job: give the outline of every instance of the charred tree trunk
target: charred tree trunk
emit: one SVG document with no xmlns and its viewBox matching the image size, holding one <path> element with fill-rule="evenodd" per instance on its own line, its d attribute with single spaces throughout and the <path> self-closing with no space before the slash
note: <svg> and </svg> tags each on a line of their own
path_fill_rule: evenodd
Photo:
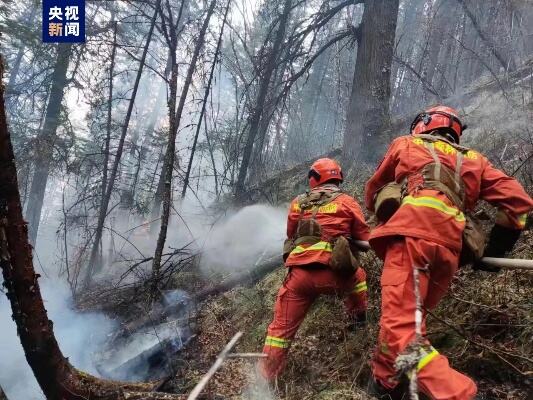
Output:
<svg viewBox="0 0 533 400">
<path fill-rule="evenodd" d="M 154 384 L 131 384 L 102 380 L 75 369 L 62 354 L 54 335 L 52 322 L 48 318 L 40 291 L 37 275 L 33 267 L 31 247 L 28 241 L 27 223 L 23 220 L 13 150 L 7 126 L 4 102 L 4 87 L 0 84 L 0 265 L 18 334 L 28 362 L 43 392 L 48 399 L 76 400 L 83 398 L 106 400 L 124 400 L 128 398 L 156 399 L 165 398 L 179 399 L 183 396 L 153 393 Z M 3 77 L 3 65 L 0 59 L 0 77 Z"/>
<path fill-rule="evenodd" d="M 249 122 L 249 129 L 236 184 L 235 197 L 241 201 L 245 191 L 245 183 L 255 141 L 260 129 L 261 119 L 266 101 L 273 73 L 276 67 L 278 57 L 285 34 L 292 5 L 292 0 L 285 0 L 283 10 L 278 23 L 279 24 L 273 44 L 265 67 L 261 74 L 259 88 L 257 98 L 250 113 Z"/>
<path fill-rule="evenodd" d="M 89 263 L 87 267 L 83 285 L 86 289 L 91 283 L 95 268 L 104 226 L 112 193 L 122 154 L 130 120 L 145 62 L 159 10 L 161 0 L 158 0 L 155 6 L 155 10 L 150 22 L 150 27 L 144 47 L 132 92 L 121 133 L 109 179 L 109 181 L 106 186 L 106 192 L 102 199 L 101 206 L 99 212 L 96 230 L 90 256 Z"/>
<path fill-rule="evenodd" d="M 192 81 L 199 55 L 203 47 L 210 19 L 216 6 L 217 0 L 212 0 L 207 11 L 207 13 L 197 39 L 180 98 L 176 112 L 175 110 L 177 77 L 177 63 L 173 59 L 173 68 L 171 84 L 171 90 L 174 90 L 174 95 L 169 104 L 169 139 L 166 151 L 164 165 L 167 168 L 162 171 L 164 175 L 164 189 L 162 198 L 163 206 L 160 230 L 156 246 L 152 267 L 152 276 L 154 285 L 157 285 L 161 264 L 161 258 L 162 256 L 167 234 L 171 203 L 172 191 L 172 177 L 175 155 L 175 143 L 177 134 L 186 100 Z M 176 57 L 174 52 L 173 57 Z"/>
<path fill-rule="evenodd" d="M 224 29 L 231 1 L 229 0 L 226 7 L 218 40 L 216 49 L 207 84 L 204 95 L 200 114 L 197 125 L 190 156 L 184 180 L 181 197 L 184 198 L 189 184 L 190 175 L 197 143 L 204 116 L 214 74 L 215 69 L 218 62 L 219 53 L 221 48 Z"/>
<path fill-rule="evenodd" d="M 61 107 L 65 89 L 67 85 L 67 72 L 69 65 L 69 61 L 72 49 L 72 45 L 67 43 L 58 44 L 57 51 L 57 57 L 53 73 L 51 79 L 51 85 L 43 128 L 39 138 L 39 150 L 35 162 L 34 172 L 29 195 L 26 215 L 29 223 L 29 237 L 31 242 L 35 247 L 47 182 L 51 167 L 53 155 L 54 144 L 57 138 L 56 133 L 59 123 Z"/>
<path fill-rule="evenodd" d="M 352 164 L 357 161 L 374 162 L 382 144 L 380 135 L 389 115 L 391 63 L 393 54 L 399 0 L 366 0 L 361 25 L 361 39 L 358 44 L 357 55 L 353 84 L 347 114 L 347 119 L 344 140 L 343 155 L 346 161 Z"/>
</svg>

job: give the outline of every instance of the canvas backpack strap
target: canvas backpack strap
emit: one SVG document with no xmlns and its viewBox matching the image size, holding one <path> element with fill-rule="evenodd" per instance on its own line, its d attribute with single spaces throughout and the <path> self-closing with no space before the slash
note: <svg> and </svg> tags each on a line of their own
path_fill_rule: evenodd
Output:
<svg viewBox="0 0 533 400">
<path fill-rule="evenodd" d="M 461 198 L 461 208 L 464 208 L 464 203 L 465 199 L 464 198 L 465 194 L 464 193 L 463 180 L 461 177 L 461 168 L 463 167 L 463 163 L 464 155 L 462 151 L 458 151 L 457 154 L 457 158 L 455 162 L 455 172 L 454 176 L 455 184 L 455 191 Z"/>
<path fill-rule="evenodd" d="M 435 147 L 433 142 L 430 143 L 424 142 L 425 147 L 428 149 L 431 155 L 434 160 L 435 167 L 434 172 L 434 179 L 438 181 L 440 181 L 441 175 L 441 166 L 442 164 L 436 152 Z"/>
<path fill-rule="evenodd" d="M 414 137 L 422 139 L 425 141 L 434 142 L 440 141 L 444 142 L 448 144 L 457 150 L 465 153 L 471 150 L 469 148 L 453 142 L 444 137 L 439 135 L 425 134 L 418 134 Z"/>
</svg>

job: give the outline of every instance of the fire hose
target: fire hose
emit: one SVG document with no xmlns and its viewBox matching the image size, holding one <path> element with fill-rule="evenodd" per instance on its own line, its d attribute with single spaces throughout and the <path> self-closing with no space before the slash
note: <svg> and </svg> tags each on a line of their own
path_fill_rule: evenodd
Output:
<svg viewBox="0 0 533 400">
<path fill-rule="evenodd" d="M 533 271 L 533 260 L 523 259 L 501 258 L 488 257 L 484 257 L 479 260 L 479 262 L 488 266 L 497 267 L 504 269 L 515 270 L 524 270 Z M 367 251 L 371 249 L 369 242 L 365 241 L 357 240 L 353 240 L 352 243 L 357 247 L 363 251 Z"/>
</svg>

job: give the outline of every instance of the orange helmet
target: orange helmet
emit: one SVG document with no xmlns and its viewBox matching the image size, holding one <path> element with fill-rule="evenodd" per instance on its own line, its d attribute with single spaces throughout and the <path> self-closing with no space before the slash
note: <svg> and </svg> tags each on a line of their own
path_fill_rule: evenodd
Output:
<svg viewBox="0 0 533 400">
<path fill-rule="evenodd" d="M 343 174 L 340 166 L 335 160 L 327 158 L 322 158 L 315 161 L 312 165 L 310 169 L 308 174 L 309 182 L 311 188 L 315 188 L 317 186 L 327 182 L 331 180 L 337 180 L 342 183 L 343 179 Z"/>
<path fill-rule="evenodd" d="M 420 134 L 436 130 L 443 130 L 452 136 L 456 143 L 458 143 L 462 133 L 462 131 L 466 129 L 466 125 L 463 125 L 459 119 L 457 111 L 450 107 L 440 105 L 432 107 L 417 115 L 411 125 L 411 134 L 414 135 Z"/>
</svg>

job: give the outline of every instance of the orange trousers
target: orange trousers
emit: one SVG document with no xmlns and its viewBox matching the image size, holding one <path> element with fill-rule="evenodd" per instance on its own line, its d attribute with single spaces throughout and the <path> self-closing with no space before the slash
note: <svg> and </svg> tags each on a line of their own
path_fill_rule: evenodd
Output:
<svg viewBox="0 0 533 400">
<path fill-rule="evenodd" d="M 458 267 L 459 253 L 426 240 L 409 237 L 394 239 L 388 244 L 381 279 L 382 298 L 380 326 L 378 345 L 371 363 L 374 378 L 384 386 L 391 389 L 396 386 L 394 362 L 396 358 L 415 338 L 415 311 L 416 307 L 414 289 L 413 265 L 418 268 L 420 296 L 424 308 L 431 309 L 435 307 L 445 294 Z M 446 357 L 438 353 L 426 339 L 423 356 L 419 361 L 417 371 L 419 390 L 431 399 L 466 400 L 473 399 L 477 391 L 475 383 L 468 377 L 455 370 L 450 366 Z M 426 316 L 424 312 L 422 323 L 422 335 L 426 335 Z"/>
<path fill-rule="evenodd" d="M 350 277 L 341 277 L 325 266 L 319 269 L 313 268 L 295 267 L 290 269 L 281 288 L 278 293 L 275 305 L 273 322 L 269 325 L 263 352 L 269 356 L 258 363 L 259 371 L 265 379 L 271 380 L 277 377 L 283 370 L 291 342 L 309 309 L 317 297 L 322 294 L 331 295 L 341 295 L 346 297 L 344 302 L 347 313 L 351 318 L 367 310 L 367 296 L 366 273 L 361 267 Z"/>
</svg>

